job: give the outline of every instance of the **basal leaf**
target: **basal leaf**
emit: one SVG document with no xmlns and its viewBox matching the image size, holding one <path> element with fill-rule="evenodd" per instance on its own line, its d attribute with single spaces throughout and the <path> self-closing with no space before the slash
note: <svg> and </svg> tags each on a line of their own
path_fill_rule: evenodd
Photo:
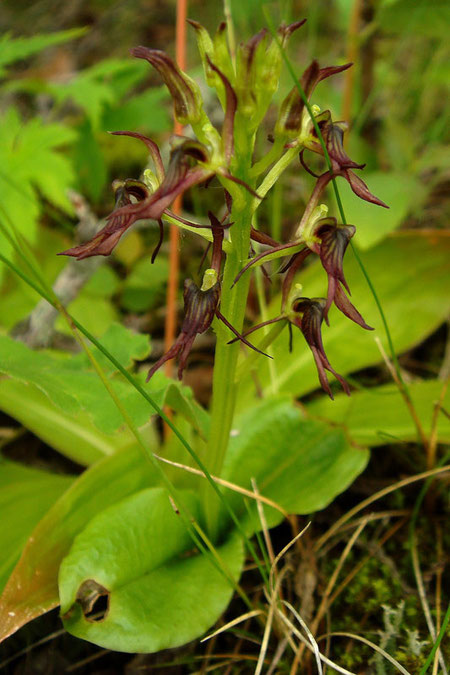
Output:
<svg viewBox="0 0 450 675">
<path fill-rule="evenodd" d="M 323 397 L 307 404 L 307 410 L 310 416 L 324 418 L 344 428 L 357 443 L 374 446 L 395 442 L 409 442 L 417 439 L 417 431 L 409 411 L 395 384 L 390 384 L 354 393 L 350 398 L 344 395 L 337 395 L 333 403 Z M 439 400 L 444 385 L 442 381 L 431 380 L 412 383 L 408 385 L 415 410 L 426 434 L 430 433 L 435 403 Z M 438 440 L 443 443 L 450 442 L 450 421 L 443 412 L 438 417 Z M 450 402 L 450 395 L 448 391 L 443 403 L 443 408 L 448 410 Z"/>
<path fill-rule="evenodd" d="M 231 585 L 206 557 L 193 550 L 192 541 L 180 516 L 175 511 L 166 491 L 160 488 L 152 488 L 137 493 L 102 512 L 76 538 L 68 555 L 62 563 L 59 577 L 62 616 L 66 629 L 73 634 L 107 648 L 128 652 L 154 652 L 178 646 L 200 636 L 218 619 L 230 600 L 233 590 Z M 238 578 L 243 562 L 243 546 L 239 537 L 231 537 L 218 551 L 234 578 Z M 180 497 L 193 516 L 198 518 L 199 510 L 197 499 L 193 493 L 182 491 Z M 107 604 L 106 612 L 95 620 L 96 602 L 101 596 Z"/>
<path fill-rule="evenodd" d="M 134 438 L 126 428 L 119 433 L 108 435 L 101 432 L 94 426 L 87 412 L 81 411 L 72 415 L 66 411 L 56 406 L 37 387 L 10 379 L 1 381 L 0 392 L 0 409 L 14 418 L 50 446 L 65 456 L 82 465 L 89 465 L 100 459 L 134 443 Z"/>
<path fill-rule="evenodd" d="M 259 492 L 277 503 L 290 513 L 307 514 L 324 508 L 339 494 L 346 489 L 364 469 L 369 459 L 369 451 L 352 447 L 346 439 L 344 433 L 322 422 L 305 419 L 300 410 L 286 397 L 268 399 L 239 417 L 233 429 L 223 471 L 223 477 L 234 483 L 251 490 L 251 478 L 255 479 Z M 232 491 L 225 491 L 226 496 L 235 509 L 244 513 L 242 505 L 242 497 Z M 267 507 L 267 519 L 270 526 L 280 522 L 282 517 L 278 511 Z M 256 513 L 253 522 L 248 525 L 251 530 L 261 529 Z"/>
<path fill-rule="evenodd" d="M 98 429 L 109 435 L 124 425 L 123 416 L 97 374 L 91 366 L 85 363 L 83 357 L 77 356 L 72 357 L 55 353 L 30 350 L 27 346 L 6 336 L 0 336 L 0 372 L 21 382 L 34 385 L 48 397 L 58 407 L 71 415 L 83 411 L 87 412 Z M 190 389 L 160 374 L 152 380 L 151 385 L 146 385 L 143 373 L 139 380 L 160 407 L 166 403 L 185 416 L 198 428 L 204 431 L 208 416 L 194 400 Z M 132 385 L 121 377 L 110 374 L 111 385 L 136 426 L 140 427 L 148 423 L 155 410 Z M 119 357 L 129 361 L 132 352 L 142 354 L 145 345 L 146 352 L 148 341 L 130 333 L 130 344 L 120 346 L 117 342 L 117 329 L 113 329 L 116 335 L 109 338 Z M 124 338 L 129 332 L 119 329 Z"/>
<path fill-rule="evenodd" d="M 89 521 L 103 509 L 132 493 L 156 482 L 153 471 L 138 449 L 132 448 L 117 453 L 100 461 L 81 475 L 57 502 L 52 507 L 34 529 L 26 544 L 21 557 L 13 571 L 0 598 L 0 641 L 6 638 L 32 619 L 59 605 L 57 578 L 59 567 L 63 558 L 67 555 L 75 535 L 83 529 Z"/>
<path fill-rule="evenodd" d="M 35 526 L 48 510 L 56 501 L 71 485 L 74 479 L 70 476 L 65 476 L 31 468 L 18 463 L 7 460 L 0 456 L 0 511 L 3 525 L 0 529 L 0 590 L 2 590 L 14 567 L 29 536 Z"/>
<path fill-rule="evenodd" d="M 448 315 L 450 300 L 450 237 L 443 231 L 420 233 L 410 231 L 392 235 L 360 256 L 376 289 L 388 322 L 396 352 L 401 353 L 411 348 L 433 332 Z M 348 319 L 333 306 L 330 311 L 330 327 L 323 325 L 322 332 L 325 351 L 334 369 L 343 375 L 382 362 L 382 357 L 374 338 L 379 337 L 385 350 L 389 351 L 382 323 L 372 295 L 350 248 L 344 259 L 345 275 L 352 293 L 352 301 L 369 325 L 376 329 L 372 332 L 365 331 Z M 276 376 L 273 381 L 266 358 L 258 357 L 257 376 L 263 396 L 278 392 L 301 396 L 319 387 L 319 383 L 312 355 L 300 331 L 294 329 L 293 353 L 289 354 L 287 329 L 282 333 L 273 344 L 274 363 Z M 297 280 L 302 284 L 304 296 L 325 298 L 327 285 L 325 273 L 318 260 L 297 275 Z M 240 393 L 241 407 L 255 399 L 255 386 L 251 378 L 241 378 Z M 270 316 L 279 315 L 280 299 L 276 298 L 271 306 Z"/>
</svg>

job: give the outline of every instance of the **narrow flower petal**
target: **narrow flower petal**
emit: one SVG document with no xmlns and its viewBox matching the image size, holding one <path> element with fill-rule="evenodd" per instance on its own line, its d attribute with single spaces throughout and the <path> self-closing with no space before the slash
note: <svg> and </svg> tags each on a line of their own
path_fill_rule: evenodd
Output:
<svg viewBox="0 0 450 675">
<path fill-rule="evenodd" d="M 225 114 L 222 131 L 222 137 L 226 162 L 228 166 L 234 152 L 234 122 L 237 105 L 237 97 L 235 92 L 228 79 L 220 69 L 216 67 L 207 54 L 206 55 L 206 59 L 209 66 L 220 78 L 224 86 L 226 99 Z"/>
<path fill-rule="evenodd" d="M 334 295 L 334 303 L 343 314 L 366 330 L 375 330 L 366 323 L 362 316 L 350 301 L 339 283 L 337 283 Z"/>
<path fill-rule="evenodd" d="M 369 202 L 374 204 L 379 205 L 385 208 L 389 208 L 385 203 L 370 192 L 365 182 L 351 170 L 347 169 L 340 174 L 347 179 L 353 192 L 362 199 Z"/>
<path fill-rule="evenodd" d="M 149 138 L 143 135 L 136 132 L 126 131 L 114 131 L 109 133 L 116 135 L 132 137 L 142 141 L 146 146 L 149 151 L 155 166 L 157 176 L 160 183 L 164 178 L 165 172 L 160 152 L 158 147 L 156 143 Z"/>
</svg>

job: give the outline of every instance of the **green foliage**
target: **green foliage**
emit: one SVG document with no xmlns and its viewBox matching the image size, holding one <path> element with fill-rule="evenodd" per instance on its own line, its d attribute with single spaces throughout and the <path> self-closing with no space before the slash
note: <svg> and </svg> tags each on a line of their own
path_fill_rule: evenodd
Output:
<svg viewBox="0 0 450 675">
<path fill-rule="evenodd" d="M 86 33 L 87 29 L 81 27 L 53 33 L 24 38 L 13 38 L 8 32 L 0 37 L 0 77 L 4 77 L 7 73 L 6 67 L 18 61 L 25 59 L 42 51 L 43 49 L 61 44 L 79 37 Z"/>
<path fill-rule="evenodd" d="M 54 405 L 50 399 L 39 389 L 34 385 L 28 384 L 12 379 L 2 379 L 0 391 L 0 409 L 18 421 L 25 427 L 50 446 L 69 458 L 82 465 L 89 465 L 102 458 L 106 455 L 112 454 L 119 449 L 132 443 L 132 436 L 128 430 L 122 430 L 118 433 L 112 434 L 102 433 L 93 423 L 88 413 L 82 410 L 72 414 Z M 26 399 L 26 406 L 22 403 Z"/>
<path fill-rule="evenodd" d="M 72 208 L 65 191 L 73 184 L 74 174 L 71 164 L 60 150 L 74 142 L 75 134 L 73 130 L 59 123 L 45 124 L 38 118 L 25 122 L 21 119 L 19 112 L 11 106 L 0 119 L 0 190 L 2 197 L 0 212 L 0 223 L 10 231 L 12 227 L 32 244 L 36 243 L 38 220 L 44 208 L 40 195 L 68 214 L 72 214 Z M 0 230 L 0 243 L 2 251 L 7 255 L 11 255 L 11 245 Z"/>
<path fill-rule="evenodd" d="M 382 213 L 357 197 L 346 184 L 342 186 L 341 195 L 346 215 L 347 221 L 357 225 L 357 235 L 354 241 L 358 247 L 365 250 L 379 243 L 391 232 L 400 227 L 408 214 L 413 212 L 421 207 L 426 191 L 422 183 L 418 178 L 402 173 L 389 172 L 385 173 L 377 172 L 366 173 L 364 179 L 370 185 L 372 190 L 390 206 L 389 211 Z"/>
<path fill-rule="evenodd" d="M 417 0 L 412 4 L 406 0 L 396 0 L 393 2 L 386 2 L 381 5 L 378 20 L 379 24 L 385 31 L 390 32 L 403 34 L 405 31 L 409 34 L 414 33 L 433 38 L 442 37 L 446 38 L 447 34 L 446 27 L 449 23 L 450 19 L 450 9 L 446 0 Z"/>
<path fill-rule="evenodd" d="M 255 479 L 258 490 L 291 513 L 306 514 L 323 509 L 335 496 L 341 492 L 364 470 L 369 458 L 368 451 L 352 447 L 341 432 L 324 423 L 304 419 L 299 409 L 292 405 L 288 397 L 270 398 L 237 418 L 224 465 L 224 478 L 252 491 L 251 479 Z M 282 520 L 281 514 L 270 507 L 265 507 L 267 521 L 271 527 Z M 259 530 L 261 526 L 257 514 L 253 511 L 253 518 L 246 526 L 251 531 Z M 235 492 L 229 492 L 226 499 L 237 509 L 242 499 Z M 245 511 L 242 516 L 246 523 Z"/>
<path fill-rule="evenodd" d="M 0 546 L 2 553 L 0 564 L 0 591 L 4 587 L 33 529 L 58 498 L 69 488 L 73 481 L 72 477 L 52 474 L 45 471 L 30 468 L 8 460 L 0 456 L 0 512 L 2 516 L 2 526 L 0 530 Z"/>
<path fill-rule="evenodd" d="M 272 363 L 252 352 L 234 377 L 239 348 L 225 344 L 230 336 L 219 329 L 212 417 L 196 402 L 190 389 L 157 372 L 146 389 L 159 407 L 170 406 L 183 442 L 174 434 L 161 444 L 153 408 L 98 349 L 92 353 L 144 444 L 147 457 L 84 352 L 34 351 L 5 335 L 0 335 L 0 408 L 65 456 L 89 467 L 78 479 L 30 469 L 4 460 L 0 467 L 0 512 L 6 523 L 0 537 L 4 558 L 0 568 L 0 584 L 6 584 L 0 603 L 0 640 L 60 603 L 65 628 L 72 634 L 112 650 L 150 652 L 176 647 L 202 635 L 223 614 L 244 563 L 242 532 L 237 531 L 225 506 L 232 506 L 244 530 L 251 535 L 262 528 L 255 501 L 223 486 L 221 503 L 203 478 L 170 465 L 168 490 L 151 461 L 151 452 L 192 467 L 186 448 L 192 445 L 212 472 L 248 490 L 257 489 L 287 512 L 306 515 L 323 509 L 365 469 L 369 458 L 368 446 L 415 440 L 416 428 L 397 388 L 390 384 L 355 392 L 350 399 L 339 393 L 333 403 L 317 395 L 300 409 L 293 401 L 319 387 L 312 357 L 297 330 L 292 354 L 288 354 L 286 334 L 275 339 Z M 66 190 L 75 186 L 97 204 L 111 172 L 118 176 L 148 158 L 140 143 L 106 136 L 104 131 L 128 128 L 151 134 L 170 130 L 164 90 L 138 91 L 149 69 L 142 60 L 108 58 L 58 81 L 24 78 L 1 84 L 14 104 L 6 107 L 0 128 L 0 222 L 16 236 L 26 257 L 29 243 L 36 252 L 47 283 L 53 283 L 64 262 L 53 255 L 67 246 L 58 231 L 73 214 Z M 411 93 L 406 112 L 392 94 L 400 75 L 384 63 L 374 65 L 374 77 L 381 77 L 387 92 L 378 113 L 387 160 L 380 164 L 376 147 L 370 148 L 370 172 L 364 176 L 372 190 L 392 207 L 387 213 L 357 199 L 340 177 L 338 181 L 348 221 L 359 228 L 355 238 L 380 297 L 399 354 L 419 343 L 440 325 L 448 313 L 448 238 L 435 232 L 395 233 L 409 215 L 417 218 L 446 169 L 442 142 L 445 117 L 434 113 L 433 87 L 441 88 L 445 80 L 443 51 L 438 51 L 433 65 Z M 241 46 L 237 77 L 233 71 L 223 34 L 214 36 L 214 53 L 238 94 L 236 125 L 227 110 L 222 138 L 203 112 L 193 130 L 208 146 L 208 165 L 233 195 L 233 229 L 227 243 L 221 310 L 241 330 L 247 292 L 245 282 L 230 292 L 231 283 L 248 254 L 250 225 L 260 200 L 223 176 L 228 169 L 258 189 L 256 174 L 246 173 L 253 159 L 253 127 L 271 103 L 265 93 L 278 83 L 272 68 L 282 60 L 274 42 L 266 53 L 266 37 L 247 62 L 248 47 Z M 73 316 L 94 334 L 141 386 L 146 376 L 136 364 L 150 355 L 150 340 L 119 325 L 120 311 L 147 312 L 159 304 L 169 268 L 164 256 L 151 266 L 142 240 L 137 250 L 99 268 L 69 309 Z M 324 337 L 326 353 L 339 372 L 351 373 L 383 362 L 373 336 L 352 325 L 333 307 Z M 361 612 L 376 618 L 382 602 L 394 607 L 404 591 L 387 567 L 371 560 L 339 599 L 358 631 Z M 372 24 L 388 36 L 401 32 L 402 25 L 431 37 L 439 34 L 448 9 L 438 2 L 433 16 L 421 1 L 412 9 L 402 0 L 382 1 Z M 9 74 L 6 66 L 83 33 L 79 29 L 24 39 L 1 38 L 0 77 Z M 422 662 L 416 599 L 408 597 L 404 608 L 405 630 L 414 653 L 407 656 L 399 636 L 404 626 L 386 624 L 380 640 L 403 662 Z M 351 251 L 347 252 L 345 273 L 357 306 L 384 343 L 385 329 Z M 8 331 L 35 306 L 35 293 L 7 275 L 4 288 L 9 296 L 0 302 L 3 325 Z M 433 405 L 442 392 L 442 382 L 431 380 L 409 384 L 414 407 L 427 435 L 431 432 Z M 197 549 L 175 505 L 174 496 L 188 509 L 190 522 L 204 526 L 215 545 L 214 557 Z M 327 278 L 321 266 L 313 263 L 298 275 L 307 296 L 324 296 Z M 230 2 L 233 17 L 247 30 L 262 19 L 261 2 L 238 3 Z M 224 105 L 233 108 L 233 99 L 222 78 L 206 62 L 206 72 Z M 340 92 L 332 84 L 319 91 L 317 100 L 333 110 L 340 108 Z M 340 654 L 342 664 L 355 669 L 368 664 L 369 651 Z M 39 94 L 51 105 L 45 119 L 38 114 L 26 115 L 20 93 L 37 109 Z M 323 37 L 315 23 L 323 10 L 314 8 L 308 34 L 309 46 Z M 353 3 L 338 0 L 338 24 L 346 29 Z M 450 421 L 441 414 L 436 431 L 440 441 L 450 440 Z M 269 527 L 283 520 L 278 509 L 262 506 Z M 2 252 L 13 258 L 12 248 L 0 230 Z M 68 323 L 60 316 L 55 328 L 69 335 Z M 173 85 L 177 77 L 169 59 L 166 76 Z M 279 296 L 268 309 L 268 317 L 279 313 Z M 232 417 L 238 381 L 241 385 L 236 417 Z M 286 154 L 295 160 L 304 138 Z M 432 149 L 422 147 L 422 137 L 434 142 Z M 107 608 L 102 616 L 93 617 L 105 601 Z M 363 157 L 370 146 L 358 139 Z M 44 215 L 50 227 L 36 227 Z M 233 152 L 225 159 L 232 132 Z M 361 49 L 370 31 L 361 35 Z M 264 261 L 277 261 L 279 252 Z"/>
<path fill-rule="evenodd" d="M 75 535 L 83 529 L 91 519 L 103 509 L 155 482 L 154 472 L 137 448 L 128 448 L 100 461 L 81 475 L 40 521 L 35 528 L 25 547 L 21 559 L 15 568 L 0 599 L 0 614 L 2 618 L 0 633 L 1 640 L 35 617 L 57 606 L 59 602 L 57 581 L 59 568 L 62 560 L 69 551 Z M 27 500 L 32 504 L 35 496 L 28 491 Z"/>
<path fill-rule="evenodd" d="M 55 352 L 36 352 L 6 336 L 0 336 L 0 371 L 20 382 L 32 385 L 43 392 L 59 409 L 74 416 L 82 410 L 89 415 L 97 428 L 108 435 L 123 426 L 123 417 L 83 353 L 66 357 Z M 199 406 L 192 400 L 192 394 L 188 388 L 170 380 L 160 373 L 153 382 L 149 393 L 160 406 L 168 404 L 190 419 L 194 426 L 201 427 L 204 423 L 204 416 Z M 148 339 L 141 335 L 135 335 L 122 326 L 116 325 L 109 330 L 105 337 L 109 348 L 124 367 L 128 367 L 133 360 L 147 355 L 149 350 Z M 133 421 L 138 427 L 146 424 L 154 410 L 128 382 L 114 378 L 114 369 L 109 367 L 112 386 Z"/>
<path fill-rule="evenodd" d="M 125 309 L 135 312 L 140 312 L 153 308 L 162 296 L 163 290 L 166 283 L 168 271 L 168 264 L 166 259 L 157 258 L 152 266 L 150 266 L 147 257 L 138 261 L 134 266 L 131 272 L 124 283 L 121 298 L 121 304 Z"/>
<path fill-rule="evenodd" d="M 306 405 L 307 412 L 313 417 L 325 417 L 329 421 L 343 427 L 350 435 L 353 440 L 364 445 L 375 446 L 398 442 L 402 443 L 417 440 L 417 431 L 410 413 L 396 385 L 390 384 L 356 392 L 349 398 L 343 394 L 338 394 L 332 406 L 322 397 Z M 434 404 L 440 397 L 444 383 L 438 380 L 429 380 L 410 383 L 408 389 L 412 399 L 413 406 L 427 436 L 431 433 Z M 437 420 L 437 431 L 440 442 L 450 442 L 450 420 L 442 413 Z M 448 392 L 443 401 L 443 408 L 446 409 L 450 400 L 450 396 Z"/>
<path fill-rule="evenodd" d="M 76 537 L 68 556 L 63 561 L 60 572 L 60 587 L 61 609 L 65 626 L 71 633 L 105 647 L 128 652 L 152 652 L 186 643 L 205 632 L 219 617 L 228 604 L 233 588 L 206 556 L 192 551 L 192 543 L 185 526 L 171 504 L 165 489 L 151 488 L 135 494 L 102 512 Z M 108 608 L 104 619 L 95 621 L 84 616 L 87 612 L 78 598 L 85 580 L 92 580 L 107 590 Z M 243 547 L 239 537 L 233 537 L 216 551 L 235 579 L 239 576 L 243 562 Z M 193 494 L 182 492 L 180 498 L 195 519 L 199 517 L 199 502 Z"/>
</svg>

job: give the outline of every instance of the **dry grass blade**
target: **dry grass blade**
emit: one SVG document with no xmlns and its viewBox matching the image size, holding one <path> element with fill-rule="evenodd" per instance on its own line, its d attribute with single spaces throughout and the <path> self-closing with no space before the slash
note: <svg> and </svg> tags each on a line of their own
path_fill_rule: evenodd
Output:
<svg viewBox="0 0 450 675">
<path fill-rule="evenodd" d="M 309 522 L 285 547 L 279 552 L 273 561 L 270 572 L 270 581 L 272 586 L 274 574 L 278 563 L 280 560 L 286 553 L 301 537 L 306 531 L 309 527 L 311 523 Z"/>
<path fill-rule="evenodd" d="M 420 600 L 425 617 L 428 629 L 433 642 L 436 642 L 437 633 L 434 625 L 423 582 L 418 553 L 417 544 L 415 533 L 413 533 L 411 539 L 411 555 L 414 573 L 418 590 Z M 448 675 L 448 673 L 444 659 L 440 647 L 436 653 L 444 675 Z"/>
<path fill-rule="evenodd" d="M 308 627 L 306 623 L 295 609 L 290 603 L 286 601 L 282 601 L 285 606 L 292 612 L 299 623 L 307 635 L 309 639 L 313 649 L 316 660 L 317 668 L 319 675 L 322 675 L 323 673 L 320 657 L 320 651 L 317 642 Z"/>
<path fill-rule="evenodd" d="M 260 675 L 265 661 L 265 656 L 267 652 L 269 641 L 273 623 L 274 611 L 274 604 L 270 603 L 269 609 L 262 642 L 257 664 L 255 671 L 255 675 Z"/>
<path fill-rule="evenodd" d="M 411 675 L 411 673 L 404 668 L 398 661 L 391 656 L 383 649 L 377 645 L 365 638 L 351 633 L 341 632 L 332 632 L 319 637 L 318 640 L 324 639 L 328 637 L 347 637 L 361 642 L 365 644 L 379 653 L 387 660 L 396 667 L 398 671 L 405 675 Z"/>
<path fill-rule="evenodd" d="M 250 618 L 252 618 L 263 614 L 263 610 L 252 610 L 232 620 L 212 633 L 205 637 L 201 641 L 202 643 L 207 641 L 227 630 Z"/>
<path fill-rule="evenodd" d="M 311 645 L 295 626 L 284 614 L 280 612 L 279 615 L 280 620 L 284 623 L 295 636 L 311 651 L 314 651 Z M 340 666 L 327 657 L 320 653 L 320 660 L 327 665 L 333 668 L 336 672 L 341 673 L 344 675 L 359 675 Z"/>
<path fill-rule="evenodd" d="M 315 551 L 319 550 L 328 539 L 332 536 L 346 523 L 355 515 L 368 506 L 387 495 L 396 490 L 424 479 L 442 474 L 450 470 L 450 465 L 433 469 L 402 480 L 381 490 L 370 497 L 364 500 L 351 509 L 334 523 L 317 541 L 314 546 Z"/>
<path fill-rule="evenodd" d="M 368 519 L 363 519 L 363 520 L 350 538 L 337 564 L 325 590 L 315 617 L 312 623 L 312 631 L 315 633 L 318 629 L 321 620 L 325 613 L 329 607 L 329 599 L 332 591 L 342 567 L 352 548 L 368 521 Z M 297 672 L 298 666 L 304 651 L 304 647 L 301 647 L 297 653 L 291 669 L 291 675 Z"/>
<path fill-rule="evenodd" d="M 252 499 L 266 504 L 279 511 L 287 519 L 289 514 L 280 506 L 280 505 L 268 498 L 253 492 L 219 477 L 211 475 L 212 480 L 218 484 L 229 489 Z M 184 470 L 190 473 L 206 478 L 206 476 L 204 472 L 198 469 L 168 459 L 160 456 L 154 453 L 154 457 L 159 461 Z"/>
</svg>

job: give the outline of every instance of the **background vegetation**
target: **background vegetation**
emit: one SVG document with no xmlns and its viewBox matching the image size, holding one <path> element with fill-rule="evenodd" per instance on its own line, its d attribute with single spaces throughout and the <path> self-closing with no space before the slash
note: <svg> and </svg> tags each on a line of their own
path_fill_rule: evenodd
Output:
<svg viewBox="0 0 450 675">
<path fill-rule="evenodd" d="M 397 372 L 374 299 L 350 250 L 345 271 L 357 308 L 376 330 L 373 338 L 334 313 L 324 338 L 329 359 L 354 387 L 351 400 L 338 392 L 333 403 L 317 392 L 317 377 L 309 351 L 298 339 L 290 356 L 285 334 L 274 343 L 274 364 L 258 364 L 258 379 L 243 377 L 238 410 L 252 410 L 260 395 L 284 395 L 298 399 L 306 420 L 342 431 L 350 448 L 371 448 L 370 459 L 360 477 L 330 505 L 322 493 L 332 476 L 316 474 L 299 512 L 313 514 L 284 522 L 270 533 L 275 555 L 310 521 L 309 528 L 282 559 L 283 597 L 295 606 L 316 635 L 338 634 L 319 643 L 322 652 L 351 672 L 381 675 L 399 671 L 360 637 L 376 644 L 411 673 L 422 673 L 446 613 L 449 552 L 447 446 L 450 436 L 448 381 L 450 370 L 448 315 L 450 293 L 448 167 L 448 4 L 437 0 L 340 0 L 312 2 L 289 1 L 267 4 L 274 16 L 290 21 L 306 17 L 308 22 L 292 41 L 288 52 L 300 74 L 314 56 L 323 65 L 356 62 L 349 74 L 324 82 L 312 101 L 351 122 L 348 155 L 367 163 L 364 177 L 373 192 L 391 206 L 388 213 L 357 200 L 343 184 L 342 196 L 348 221 L 358 226 L 355 244 L 379 296 L 388 323 L 399 367 Z M 140 144 L 107 135 L 108 130 L 133 129 L 156 139 L 166 153 L 172 128 L 170 99 L 146 63 L 129 57 L 129 48 L 141 44 L 174 52 L 175 3 L 146 1 L 61 3 L 5 1 L 0 8 L 0 253 L 27 273 L 26 265 L 9 238 L 14 229 L 21 252 L 32 255 L 46 284 L 57 284 L 72 314 L 128 368 L 143 371 L 163 353 L 168 238 L 154 266 L 147 263 L 157 239 L 156 227 L 137 225 L 108 258 L 83 261 L 81 273 L 56 254 L 72 245 L 78 228 L 90 233 L 113 208 L 112 179 L 139 175 L 148 159 Z M 53 536 L 58 546 L 71 529 L 54 504 L 82 474 L 80 498 L 93 517 L 102 507 L 145 486 L 148 476 L 137 458 L 136 444 L 65 321 L 39 304 L 39 296 L 4 264 L 0 268 L 0 402 L 0 512 L 3 524 L 0 534 L 0 582 L 5 585 L 29 536 L 39 522 L 45 546 L 31 550 L 30 561 L 46 557 Z M 2 645 L 0 664 L 5 673 L 213 672 L 252 673 L 264 646 L 264 673 L 317 672 L 314 659 L 292 657 L 275 622 L 266 646 L 262 626 L 251 618 L 208 642 L 150 655 L 112 653 L 64 632 L 55 609 L 23 627 Z M 153 394 L 160 405 L 169 404 L 182 431 L 202 428 L 211 391 L 214 336 L 208 333 L 197 340 L 182 386 L 170 385 L 162 372 L 155 375 Z M 314 181 L 292 168 L 260 209 L 258 226 L 277 239 L 296 221 L 299 200 L 306 201 Z M 248 431 L 248 447 L 258 447 L 271 432 L 281 457 L 290 451 L 294 429 L 281 404 L 279 409 L 257 409 L 267 423 L 261 430 L 249 411 L 238 423 Z M 106 358 L 101 362 L 121 399 L 149 443 L 161 438 L 162 428 L 126 382 L 117 382 Z M 267 24 L 259 0 L 229 1 L 237 38 L 247 39 Z M 272 317 L 279 288 L 258 277 L 251 290 L 249 326 L 261 312 Z M 222 3 L 190 1 L 188 14 L 213 32 L 223 16 Z M 196 237 L 184 234 L 180 277 L 193 276 L 204 246 Z M 185 213 L 196 216 L 217 204 L 216 191 L 196 188 L 184 200 Z M 321 268 L 310 264 L 300 279 L 311 297 L 324 293 Z M 432 657 L 428 672 L 443 673 L 450 658 L 449 642 L 443 639 L 441 657 Z M 248 563 L 242 583 L 247 593 L 258 598 L 260 578 Z M 193 78 L 201 72 L 194 36 L 189 37 L 187 61 Z M 113 454 L 116 467 L 110 476 L 127 476 L 112 483 L 95 468 Z M 236 598 L 222 620 L 224 624 L 247 610 Z M 279 101 L 291 86 L 286 72 L 280 84 Z M 262 155 L 268 149 L 265 136 L 258 139 Z M 284 489 L 289 498 L 289 475 L 285 475 Z"/>
</svg>

